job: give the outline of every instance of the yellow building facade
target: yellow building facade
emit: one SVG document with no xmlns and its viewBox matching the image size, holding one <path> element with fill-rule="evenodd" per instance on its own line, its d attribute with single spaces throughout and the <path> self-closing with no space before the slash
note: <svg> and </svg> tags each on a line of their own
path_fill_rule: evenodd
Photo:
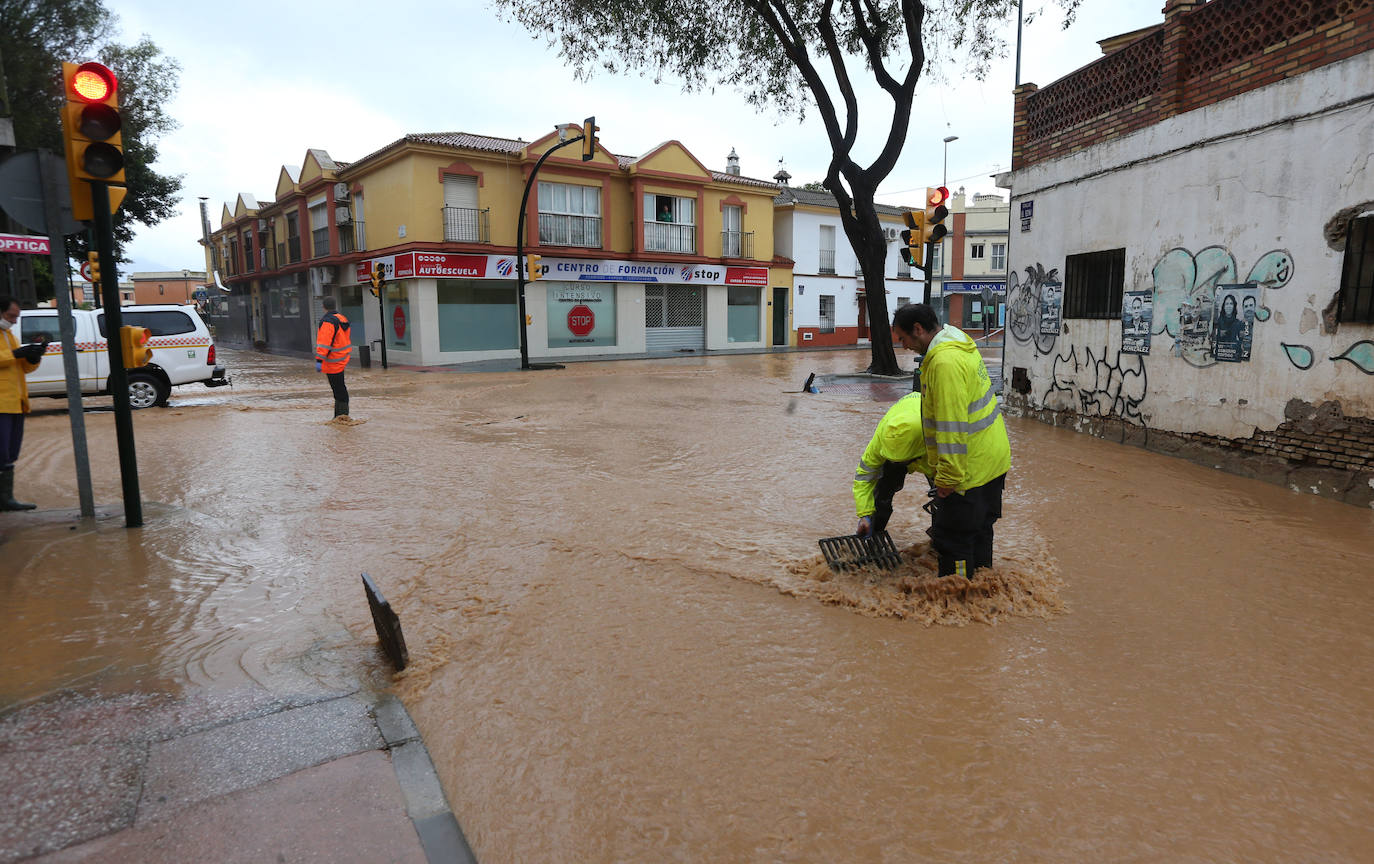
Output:
<svg viewBox="0 0 1374 864">
<path fill-rule="evenodd" d="M 385 349 L 390 362 L 425 366 L 522 356 L 551 359 L 597 355 L 665 355 L 786 344 L 789 324 L 784 308 L 773 314 L 773 299 L 791 294 L 791 260 L 774 255 L 773 204 L 777 183 L 744 177 L 732 163 L 725 172 L 709 169 L 677 141 L 668 141 L 638 157 L 619 156 L 598 145 L 585 161 L 580 141 L 558 146 L 582 129 L 573 127 L 530 142 L 462 133 L 408 135 L 353 163 L 336 162 L 323 150 L 308 150 L 300 168 L 283 166 L 270 204 L 245 194 L 222 209 L 219 228 L 207 231 L 207 264 L 220 282 L 209 316 L 227 344 L 257 344 L 273 350 L 310 352 L 323 297 L 333 295 L 354 325 L 354 342 L 373 356 Z M 535 264 L 525 287 L 523 321 L 520 314 L 518 255 Z M 369 289 L 376 270 L 386 278 L 378 298 Z M 524 208 L 524 233 L 519 234 L 522 196 L 533 174 Z"/>
</svg>

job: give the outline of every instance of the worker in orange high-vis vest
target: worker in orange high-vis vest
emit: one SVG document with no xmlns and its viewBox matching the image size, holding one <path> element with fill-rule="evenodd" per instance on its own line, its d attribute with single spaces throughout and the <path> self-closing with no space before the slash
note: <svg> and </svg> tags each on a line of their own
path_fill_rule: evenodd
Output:
<svg viewBox="0 0 1374 864">
<path fill-rule="evenodd" d="M 326 374 L 334 395 L 334 418 L 349 419 L 349 395 L 346 387 L 344 370 L 351 356 L 350 324 L 345 316 L 337 311 L 337 300 L 331 296 L 325 296 L 322 301 L 325 314 L 318 328 L 316 350 L 316 369 Z"/>
</svg>

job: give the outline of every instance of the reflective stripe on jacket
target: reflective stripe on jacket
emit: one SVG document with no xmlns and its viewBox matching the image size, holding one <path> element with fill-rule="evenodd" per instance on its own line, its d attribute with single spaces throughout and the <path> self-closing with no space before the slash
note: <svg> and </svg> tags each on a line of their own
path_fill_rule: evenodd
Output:
<svg viewBox="0 0 1374 864">
<path fill-rule="evenodd" d="M 854 477 L 853 494 L 857 516 L 861 518 L 875 512 L 875 490 L 885 462 L 906 462 L 908 474 L 918 472 L 929 475 L 930 470 L 925 443 L 922 435 L 921 394 L 914 392 L 905 396 L 889 408 L 879 423 L 870 442 L 862 455 Z"/>
<path fill-rule="evenodd" d="M 39 365 L 15 356 L 12 352 L 22 346 L 10 330 L 2 331 L 3 337 L 0 341 L 0 413 L 9 414 L 26 414 L 30 411 L 25 374 L 37 369 Z"/>
<path fill-rule="evenodd" d="M 322 372 L 333 373 L 342 371 L 349 361 L 351 354 L 350 325 L 345 316 L 337 312 L 330 312 L 322 319 L 317 335 L 316 358 L 322 362 Z"/>
<path fill-rule="evenodd" d="M 929 345 L 921 366 L 925 444 L 934 465 L 934 479 L 937 486 L 962 492 L 984 484 L 1007 472 L 1010 466 L 1010 449 L 1004 421 L 1001 416 L 986 367 L 974 341 L 957 328 L 946 324 Z"/>
</svg>

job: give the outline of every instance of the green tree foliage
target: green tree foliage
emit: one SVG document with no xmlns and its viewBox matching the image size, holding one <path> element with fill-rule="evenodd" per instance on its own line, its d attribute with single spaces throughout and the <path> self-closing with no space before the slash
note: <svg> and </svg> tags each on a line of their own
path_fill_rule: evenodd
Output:
<svg viewBox="0 0 1374 864">
<path fill-rule="evenodd" d="M 598 71 L 614 74 L 633 69 L 656 80 L 677 77 L 689 91 L 726 87 L 738 90 L 752 107 L 800 117 L 813 108 L 823 124 L 833 154 L 822 185 L 837 198 L 843 228 L 863 267 L 871 332 L 872 372 L 899 373 L 889 329 L 882 270 L 887 248 L 873 200 L 879 184 L 891 173 L 906 141 L 914 92 L 928 58 L 959 52 L 977 77 L 983 76 L 991 59 L 1006 53 L 1001 24 L 1018 10 L 1017 0 L 743 0 L 715 3 L 679 0 L 496 0 L 496 4 L 533 32 L 546 34 L 583 79 Z M 861 129 L 882 133 L 882 149 L 863 164 L 855 151 Z M 860 105 L 855 75 L 868 77 L 887 97 Z M 1054 0 L 1071 15 L 1081 0 Z"/>
<path fill-rule="evenodd" d="M 123 248 L 132 238 L 136 223 L 150 227 L 174 214 L 183 177 L 156 172 L 157 140 L 177 125 L 163 110 L 176 91 L 180 68 L 175 60 L 165 57 L 146 35 L 130 46 L 112 40 L 118 20 L 100 0 L 0 0 L 0 55 L 14 121 L 16 145 L 19 149 L 40 149 L 63 155 L 60 112 L 63 103 L 61 63 L 94 60 L 108 65 L 119 79 L 123 146 L 126 163 L 127 196 L 114 218 L 115 248 L 121 262 Z M 87 238 L 82 235 L 69 239 L 68 252 L 75 259 L 85 258 Z"/>
</svg>

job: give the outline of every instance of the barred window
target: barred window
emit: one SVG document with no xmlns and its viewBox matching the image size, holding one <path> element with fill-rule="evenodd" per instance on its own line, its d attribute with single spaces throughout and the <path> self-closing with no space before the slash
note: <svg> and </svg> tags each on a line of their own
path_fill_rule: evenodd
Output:
<svg viewBox="0 0 1374 864">
<path fill-rule="evenodd" d="M 1351 220 L 1348 230 L 1339 300 L 1338 322 L 1374 323 L 1374 216 L 1366 216 Z"/>
<path fill-rule="evenodd" d="M 1067 256 L 1066 260 L 1063 303 L 1063 319 L 1115 319 L 1120 317 L 1124 282 L 1125 248 Z"/>
</svg>

